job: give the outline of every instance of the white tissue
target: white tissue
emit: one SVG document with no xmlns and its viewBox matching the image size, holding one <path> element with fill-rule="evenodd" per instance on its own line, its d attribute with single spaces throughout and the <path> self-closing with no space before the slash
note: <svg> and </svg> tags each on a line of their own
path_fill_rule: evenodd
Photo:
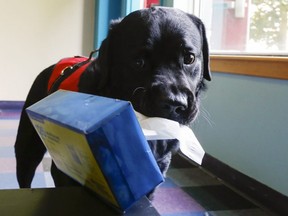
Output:
<svg viewBox="0 0 288 216">
<path fill-rule="evenodd" d="M 187 157 L 200 165 L 201 165 L 205 152 L 204 150 L 191 129 L 188 126 L 182 125 L 175 121 L 163 118 L 155 117 L 147 117 L 135 111 L 136 116 L 139 122 L 143 132 L 147 140 L 154 140 L 173 139 L 177 139 L 180 144 L 180 151 Z"/>
</svg>

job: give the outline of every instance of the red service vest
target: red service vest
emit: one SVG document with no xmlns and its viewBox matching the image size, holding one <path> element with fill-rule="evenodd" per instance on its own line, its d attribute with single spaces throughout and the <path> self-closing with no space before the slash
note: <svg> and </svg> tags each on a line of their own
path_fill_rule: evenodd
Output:
<svg viewBox="0 0 288 216">
<path fill-rule="evenodd" d="M 83 62 L 83 65 L 82 65 L 68 76 L 69 77 L 64 77 L 64 78 L 61 82 L 58 88 L 59 89 L 74 91 L 79 91 L 78 86 L 80 77 L 85 70 L 89 65 L 91 61 L 86 61 L 89 59 L 86 57 L 78 56 L 74 56 L 76 57 L 65 58 L 59 61 L 55 66 L 53 70 L 49 80 L 47 89 L 49 93 L 50 90 L 57 81 L 59 79 L 63 76 L 65 76 L 65 71 L 67 68 L 75 66 L 80 63 Z"/>
</svg>

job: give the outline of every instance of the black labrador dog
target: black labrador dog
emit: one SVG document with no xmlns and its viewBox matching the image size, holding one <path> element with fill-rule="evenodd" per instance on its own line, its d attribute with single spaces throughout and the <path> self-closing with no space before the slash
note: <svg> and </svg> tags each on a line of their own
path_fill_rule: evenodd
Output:
<svg viewBox="0 0 288 216">
<path fill-rule="evenodd" d="M 170 8 L 151 8 L 133 12 L 121 20 L 112 21 L 107 38 L 102 43 L 98 55 L 85 70 L 79 79 L 78 89 L 81 92 L 130 101 L 136 111 L 151 117 L 162 117 L 177 121 L 182 124 L 189 124 L 196 118 L 199 107 L 199 94 L 206 88 L 204 79 L 210 81 L 211 77 L 209 69 L 209 54 L 204 25 L 197 17 L 185 13 L 179 10 Z M 22 112 L 15 145 L 15 149 L 17 164 L 17 179 L 21 188 L 29 188 L 35 173 L 36 168 L 42 160 L 46 150 L 28 118 L 24 109 L 50 94 L 47 90 L 48 81 L 55 65 L 52 65 L 40 73 L 34 82 L 28 95 Z M 148 143 L 164 176 L 170 164 L 171 155 L 178 150 L 178 141 L 173 140 L 165 141 L 152 141 Z M 56 186 L 66 186 L 78 184 L 56 168 L 53 162 L 51 169 L 51 173 Z"/>
</svg>

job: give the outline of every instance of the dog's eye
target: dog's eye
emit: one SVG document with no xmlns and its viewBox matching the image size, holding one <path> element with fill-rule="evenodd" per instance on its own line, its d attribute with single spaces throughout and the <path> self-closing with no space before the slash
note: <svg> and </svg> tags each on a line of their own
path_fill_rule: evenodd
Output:
<svg viewBox="0 0 288 216">
<path fill-rule="evenodd" d="M 139 58 L 135 60 L 134 63 L 134 67 L 137 69 L 143 68 L 145 64 L 145 63 L 144 59 L 140 58 Z"/>
<path fill-rule="evenodd" d="M 191 64 L 195 61 L 195 55 L 191 53 L 188 53 L 184 54 L 184 64 L 188 64 L 186 65 Z"/>
</svg>

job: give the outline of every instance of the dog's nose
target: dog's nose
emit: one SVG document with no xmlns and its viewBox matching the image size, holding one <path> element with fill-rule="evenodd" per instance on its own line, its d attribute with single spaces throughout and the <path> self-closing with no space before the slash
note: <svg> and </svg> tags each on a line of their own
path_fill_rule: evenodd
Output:
<svg viewBox="0 0 288 216">
<path fill-rule="evenodd" d="M 161 84 L 155 83 L 150 90 L 146 92 L 146 100 L 142 103 L 144 108 L 142 111 L 144 113 L 148 116 L 155 117 L 160 117 L 170 119 L 178 122 L 181 124 L 185 124 L 191 121 L 194 116 L 197 107 L 195 105 L 194 96 L 190 89 L 186 88 L 182 86 L 176 86 L 167 84 L 159 83 Z"/>
<path fill-rule="evenodd" d="M 173 100 L 169 101 L 166 101 L 163 106 L 167 113 L 169 113 L 172 117 L 175 116 L 179 116 L 179 115 L 187 110 L 188 106 L 187 99 L 186 101 L 182 100 Z"/>
<path fill-rule="evenodd" d="M 178 113 L 176 114 L 180 114 L 180 113 L 185 111 L 187 109 L 187 105 L 181 104 L 179 104 L 172 107 L 173 112 Z"/>
<path fill-rule="evenodd" d="M 162 106 L 164 109 L 165 114 L 171 117 L 172 119 L 176 117 L 176 118 L 180 116 L 184 113 L 188 111 L 186 110 L 189 109 L 188 95 L 184 93 L 180 93 L 178 92 L 177 94 L 173 94 L 168 97 L 167 99 L 162 102 L 163 103 Z"/>
</svg>

